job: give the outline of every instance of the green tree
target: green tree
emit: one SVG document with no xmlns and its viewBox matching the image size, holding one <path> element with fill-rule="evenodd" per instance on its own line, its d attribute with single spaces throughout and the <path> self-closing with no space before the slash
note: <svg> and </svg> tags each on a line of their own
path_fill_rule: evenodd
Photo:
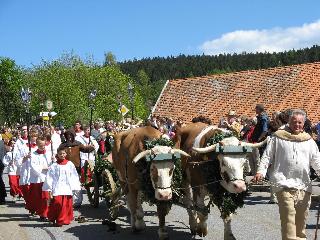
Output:
<svg viewBox="0 0 320 240">
<path fill-rule="evenodd" d="M 105 60 L 104 65 L 107 66 L 113 66 L 117 65 L 116 56 L 110 51 L 104 54 L 105 58 Z"/>
<path fill-rule="evenodd" d="M 117 110 L 119 105 L 118 96 L 121 95 L 121 100 L 126 106 L 130 106 L 128 92 L 127 88 L 128 82 L 132 81 L 128 76 L 122 73 L 118 67 L 114 66 L 105 66 L 103 67 L 93 63 L 84 63 L 78 56 L 72 55 L 65 55 L 58 60 L 51 62 L 44 62 L 26 74 L 26 82 L 28 82 L 35 96 L 32 100 L 31 108 L 33 112 L 38 114 L 42 109 L 41 98 L 37 97 L 45 94 L 47 99 L 53 100 L 53 111 L 59 113 L 54 118 L 54 122 L 62 122 L 69 127 L 77 120 L 81 120 L 85 123 L 89 123 L 90 115 L 89 100 L 88 96 L 93 89 L 97 89 L 97 96 L 94 101 L 95 106 L 93 119 L 101 118 L 104 120 L 111 120 L 109 119 L 119 120 L 120 116 Z M 138 91 L 135 95 L 135 108 L 136 116 L 144 116 L 146 111 L 143 100 Z"/>
<path fill-rule="evenodd" d="M 22 77 L 23 73 L 21 69 L 15 64 L 14 60 L 7 58 L 0 58 L 0 97 L 1 95 L 0 104 L 0 125 L 5 123 L 10 125 L 13 123 L 19 122 L 24 115 L 24 110 L 22 104 L 20 100 L 19 93 L 22 83 Z"/>
</svg>

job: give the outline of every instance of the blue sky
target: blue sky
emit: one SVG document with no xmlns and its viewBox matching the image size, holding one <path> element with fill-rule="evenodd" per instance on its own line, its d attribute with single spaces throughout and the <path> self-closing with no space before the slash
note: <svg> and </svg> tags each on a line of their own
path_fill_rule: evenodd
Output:
<svg viewBox="0 0 320 240">
<path fill-rule="evenodd" d="M 59 58 L 63 53 L 73 52 L 84 59 L 89 56 L 99 63 L 103 62 L 105 52 L 111 51 L 119 61 L 148 57 L 202 54 L 213 54 L 233 52 L 279 51 L 309 47 L 315 44 L 320 44 L 320 1 L 298 0 L 227 0 L 223 1 L 205 0 L 164 0 L 160 1 L 144 0 L 119 0 L 115 1 L 98 0 L 0 0 L 0 56 L 13 58 L 18 65 L 30 67 L 39 64 L 42 60 L 49 61 Z"/>
</svg>

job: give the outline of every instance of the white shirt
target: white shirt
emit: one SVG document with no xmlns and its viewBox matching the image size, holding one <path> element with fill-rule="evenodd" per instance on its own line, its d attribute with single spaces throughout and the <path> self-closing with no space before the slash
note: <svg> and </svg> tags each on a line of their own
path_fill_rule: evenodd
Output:
<svg viewBox="0 0 320 240">
<path fill-rule="evenodd" d="M 61 143 L 61 138 L 59 134 L 55 132 L 51 135 L 52 146 L 53 148 L 53 155 L 56 155 L 57 154 L 57 150 L 59 146 Z M 51 144 L 50 146 L 50 152 L 51 150 Z"/>
<path fill-rule="evenodd" d="M 82 131 L 76 132 L 75 131 L 75 136 L 78 137 L 83 136 L 84 135 L 84 131 L 80 130 Z"/>
<path fill-rule="evenodd" d="M 320 170 L 320 154 L 317 146 L 315 142 L 312 138 L 306 141 L 291 141 L 282 139 L 276 136 L 273 136 L 268 143 L 265 151 L 260 161 L 257 172 L 265 176 L 269 165 L 272 164 L 272 169 L 270 178 L 271 182 L 274 186 L 274 191 L 277 192 L 284 188 L 292 188 L 312 192 L 312 187 L 309 176 L 310 168 L 311 165 L 319 176 Z"/>
<path fill-rule="evenodd" d="M 8 175 L 19 175 L 20 170 L 21 162 L 18 161 L 16 156 L 17 154 L 17 152 L 13 151 L 8 151 L 4 157 L 3 157 L 2 161 L 4 165 L 8 168 Z"/>
<path fill-rule="evenodd" d="M 66 195 L 73 195 L 72 192 L 74 190 L 81 190 L 81 188 L 78 174 L 74 165 L 72 162 L 68 161 L 67 164 L 63 165 L 57 163 L 53 163 L 50 167 L 46 176 L 45 182 L 44 182 L 42 190 L 45 191 L 51 191 L 53 196 Z"/>
<path fill-rule="evenodd" d="M 95 137 L 90 136 L 90 144 L 93 144 L 95 149 L 96 150 L 89 153 L 86 153 L 80 152 L 81 166 L 84 166 L 86 160 L 87 162 L 88 158 L 90 160 L 95 161 L 95 152 L 97 152 L 99 148 L 99 146 L 97 142 L 94 138 Z M 83 144 L 85 146 L 89 145 L 89 138 L 88 138 L 84 136 L 78 136 L 74 139 L 76 140 Z"/>
<path fill-rule="evenodd" d="M 52 163 L 51 157 L 51 153 L 46 152 L 45 154 L 40 154 L 36 151 L 31 154 L 30 167 L 30 183 L 40 183 L 45 181 L 46 176 L 48 168 Z"/>
<path fill-rule="evenodd" d="M 20 170 L 20 174 L 19 185 L 29 185 L 30 183 L 30 165 L 31 159 L 29 158 L 25 161 L 23 163 L 23 159 L 29 152 L 29 148 L 26 143 L 25 145 L 21 145 L 20 149 L 16 150 L 19 152 L 17 156 L 17 161 L 21 162 Z M 37 146 L 33 147 L 35 148 L 31 148 L 31 151 L 35 151 L 37 150 Z"/>
</svg>

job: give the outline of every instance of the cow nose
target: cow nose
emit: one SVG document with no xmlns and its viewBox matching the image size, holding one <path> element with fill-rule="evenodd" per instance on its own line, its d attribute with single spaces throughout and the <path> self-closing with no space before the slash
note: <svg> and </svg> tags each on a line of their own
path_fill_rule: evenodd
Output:
<svg viewBox="0 0 320 240">
<path fill-rule="evenodd" d="M 172 197 L 172 192 L 170 191 L 160 191 L 158 192 L 159 200 L 170 200 Z"/>
<path fill-rule="evenodd" d="M 246 186 L 244 181 L 242 180 L 237 180 L 233 182 L 233 185 L 235 189 L 236 193 L 240 193 L 244 191 L 246 191 Z"/>
</svg>

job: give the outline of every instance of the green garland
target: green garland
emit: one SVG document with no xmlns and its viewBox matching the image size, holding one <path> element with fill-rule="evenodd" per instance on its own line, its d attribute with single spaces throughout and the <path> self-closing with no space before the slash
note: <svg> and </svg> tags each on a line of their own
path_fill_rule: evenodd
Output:
<svg viewBox="0 0 320 240">
<path fill-rule="evenodd" d="M 100 176 L 103 171 L 105 170 L 109 170 L 114 180 L 117 184 L 117 185 L 119 184 L 117 180 L 118 180 L 118 176 L 116 170 L 110 162 L 106 160 L 103 160 L 101 155 L 100 157 L 99 154 L 96 158 L 95 162 L 94 171 L 97 176 Z"/>
<path fill-rule="evenodd" d="M 216 205 L 222 214 L 229 215 L 236 212 L 237 208 L 242 208 L 244 205 L 244 199 L 248 194 L 247 192 L 243 192 L 238 194 L 230 193 L 222 187 L 218 181 L 217 183 L 211 184 L 208 185 L 208 190 L 210 193 L 212 201 L 212 206 Z M 139 180 L 141 184 L 142 192 L 143 190 L 144 195 L 143 199 L 150 204 L 156 204 L 158 203 L 155 197 L 155 191 L 152 185 L 150 177 L 150 166 L 151 162 L 140 161 L 139 170 L 142 173 Z M 183 174 L 181 166 L 181 159 L 174 158 L 175 166 L 172 183 L 172 189 L 174 190 L 172 200 L 169 202 L 172 203 L 179 202 L 180 196 L 184 196 L 184 192 L 182 188 Z M 214 182 L 221 179 L 220 175 L 220 171 L 219 160 L 215 161 L 211 161 L 206 164 L 202 164 L 203 172 L 206 176 L 207 183 Z M 151 149 L 155 146 L 161 145 L 162 146 L 168 146 L 172 147 L 174 145 L 172 141 L 167 139 L 155 139 L 157 140 L 145 141 L 145 145 L 146 149 Z M 231 133 L 218 133 L 209 139 L 206 144 L 208 146 L 219 142 L 225 138 L 235 136 Z M 212 157 L 216 157 L 215 155 Z"/>
<path fill-rule="evenodd" d="M 244 205 L 244 198 L 249 195 L 247 191 L 237 194 L 228 192 L 224 187 L 223 188 L 219 182 L 217 183 L 208 185 L 208 190 L 210 193 L 212 199 L 212 203 L 217 206 L 221 213 L 225 215 L 229 215 L 236 212 L 237 208 L 242 208 Z M 206 169 L 204 172 L 206 175 L 207 182 L 213 182 L 218 180 L 222 180 L 220 174 L 220 165 L 218 160 L 209 162 L 207 166 L 202 166 Z M 218 133 L 213 136 L 206 142 L 206 146 L 209 146 L 218 143 L 224 139 L 235 135 L 232 133 Z M 212 154 L 210 158 L 216 158 L 218 154 Z"/>
<path fill-rule="evenodd" d="M 151 162 L 143 161 L 139 161 L 137 165 L 136 165 L 138 169 L 141 174 L 137 175 L 139 176 L 139 181 L 141 185 L 142 192 L 144 193 L 143 199 L 150 204 L 158 204 L 157 198 L 156 200 L 155 197 L 155 191 L 152 185 L 151 179 L 150 176 L 150 168 Z M 169 139 L 163 138 L 158 138 L 160 139 L 146 140 L 144 143 L 145 148 L 149 150 L 156 146 L 164 146 L 173 147 L 174 145 L 173 141 Z M 181 175 L 181 170 L 176 166 L 180 166 L 180 159 L 175 158 L 175 156 L 173 156 L 173 160 L 175 164 L 176 167 L 174 171 L 173 180 L 173 186 L 178 185 L 176 184 L 181 183 L 182 178 Z"/>
<path fill-rule="evenodd" d="M 234 214 L 238 208 L 242 208 L 244 205 L 244 198 L 249 195 L 247 191 L 238 194 L 232 193 L 231 193 L 226 190 L 220 185 L 221 186 L 219 190 L 212 196 L 213 204 L 217 206 L 221 213 L 222 213 L 227 216 L 227 215 Z"/>
<path fill-rule="evenodd" d="M 209 146 L 220 142 L 221 141 L 225 138 L 235 136 L 231 133 L 233 132 L 227 133 L 223 133 L 224 132 L 220 133 L 217 133 L 207 140 L 206 145 L 207 146 Z"/>
<path fill-rule="evenodd" d="M 169 139 L 164 138 L 160 138 L 158 139 L 150 140 L 146 140 L 145 143 L 145 147 L 148 151 L 149 150 L 156 146 L 166 146 L 173 147 L 174 145 L 173 141 Z"/>
</svg>

